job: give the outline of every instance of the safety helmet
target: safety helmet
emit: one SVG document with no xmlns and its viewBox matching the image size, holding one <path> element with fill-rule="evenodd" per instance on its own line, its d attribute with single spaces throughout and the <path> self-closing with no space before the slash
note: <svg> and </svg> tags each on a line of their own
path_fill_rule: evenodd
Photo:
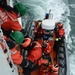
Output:
<svg viewBox="0 0 75 75">
<path fill-rule="evenodd" d="M 39 27 L 42 23 L 42 22 L 43 21 L 39 20 L 37 22 Z"/>
<path fill-rule="evenodd" d="M 29 46 L 31 42 L 31 38 L 25 38 L 22 44 L 23 47 L 28 47 Z"/>
<path fill-rule="evenodd" d="M 10 37 L 20 45 L 21 45 L 24 39 L 24 34 L 23 36 L 22 32 L 18 31 L 15 31 L 10 33 Z"/>
<path fill-rule="evenodd" d="M 26 13 L 27 9 L 26 6 L 21 3 L 16 3 L 18 4 L 14 5 L 14 8 L 19 12 L 20 12 L 21 17 L 22 16 Z"/>
</svg>

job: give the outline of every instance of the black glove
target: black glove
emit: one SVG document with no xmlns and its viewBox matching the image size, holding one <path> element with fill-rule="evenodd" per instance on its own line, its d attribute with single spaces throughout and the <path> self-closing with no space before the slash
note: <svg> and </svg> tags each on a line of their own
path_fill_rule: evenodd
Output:
<svg viewBox="0 0 75 75">
<path fill-rule="evenodd" d="M 51 58 L 49 54 L 44 54 L 43 57 L 43 59 L 48 59 L 49 62 L 51 62 Z"/>
<path fill-rule="evenodd" d="M 34 65 L 31 61 L 23 59 L 22 63 L 20 65 L 21 67 L 26 68 L 33 68 L 34 66 Z"/>
</svg>

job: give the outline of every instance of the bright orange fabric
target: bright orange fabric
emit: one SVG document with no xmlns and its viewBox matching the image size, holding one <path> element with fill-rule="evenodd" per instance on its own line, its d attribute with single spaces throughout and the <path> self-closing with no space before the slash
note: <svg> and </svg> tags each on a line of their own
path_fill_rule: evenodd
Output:
<svg viewBox="0 0 75 75">
<path fill-rule="evenodd" d="M 60 37 L 64 36 L 64 32 L 65 33 L 63 28 L 58 30 L 59 37 Z"/>
<path fill-rule="evenodd" d="M 14 63 L 19 65 L 20 64 L 22 63 L 23 58 L 21 54 L 20 55 L 20 51 L 17 51 L 15 47 L 12 49 L 11 50 L 11 56 Z"/>
<path fill-rule="evenodd" d="M 36 60 L 38 60 L 42 55 L 42 50 L 41 46 L 37 41 L 36 44 L 34 48 L 28 53 L 28 59 L 33 62 Z"/>
<path fill-rule="evenodd" d="M 49 65 L 49 67 L 47 69 L 43 70 L 42 69 L 41 75 L 58 75 L 58 67 L 56 68 L 55 69 L 54 65 Z M 52 70 L 52 71 L 51 72 L 51 70 Z M 53 72 L 54 71 L 56 72 Z"/>
<path fill-rule="evenodd" d="M 51 50 L 51 45 L 50 47 L 49 43 L 47 43 L 47 47 L 43 49 L 45 54 L 50 54 Z"/>
<path fill-rule="evenodd" d="M 16 30 L 21 30 L 22 28 L 17 19 L 17 15 L 13 11 L 12 13 L 8 12 L 6 13 L 4 9 L 0 7 L 0 24 L 4 30 L 5 29 L 5 30 L 13 30 L 16 31 Z M 9 14 L 13 18 L 13 20 L 8 15 Z M 13 20 L 17 20 L 17 21 L 13 21 Z M 7 13 L 9 13 L 7 14 Z"/>
<path fill-rule="evenodd" d="M 32 39 L 28 38 L 23 39 L 26 41 L 22 43 L 22 46 L 25 47 L 29 46 L 30 42 L 31 44 L 31 40 Z"/>
<path fill-rule="evenodd" d="M 58 67 L 54 67 L 54 65 L 52 65 L 51 68 L 52 70 L 58 72 Z"/>
<path fill-rule="evenodd" d="M 48 64 L 48 60 L 46 59 L 41 58 L 38 62 L 38 64 L 39 66 L 43 64 Z"/>
<path fill-rule="evenodd" d="M 54 73 L 48 72 L 48 75 L 58 75 L 58 73 Z"/>
</svg>

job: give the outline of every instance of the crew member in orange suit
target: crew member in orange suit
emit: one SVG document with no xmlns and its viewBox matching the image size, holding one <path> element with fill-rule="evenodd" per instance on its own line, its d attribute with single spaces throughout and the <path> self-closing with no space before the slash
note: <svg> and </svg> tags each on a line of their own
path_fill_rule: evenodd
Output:
<svg viewBox="0 0 75 75">
<path fill-rule="evenodd" d="M 44 28 L 43 30 L 41 26 L 42 22 L 43 21 L 39 20 L 37 21 L 33 21 L 35 22 L 34 35 L 35 35 L 34 40 L 38 40 L 37 39 L 42 37 L 44 30 Z"/>
<path fill-rule="evenodd" d="M 11 51 L 11 56 L 14 63 L 21 66 L 21 67 L 26 68 L 27 67 L 28 68 L 32 68 L 33 67 L 33 63 L 29 60 L 24 58 L 21 54 L 21 50 L 20 46 L 22 43 L 24 39 L 24 35 L 21 33 L 23 32 L 17 31 L 13 32 L 11 32 L 10 35 L 10 37 L 8 41 L 7 40 L 7 44 L 9 48 Z"/>
<path fill-rule="evenodd" d="M 53 65 L 55 64 L 50 64 L 47 68 L 41 71 L 41 75 L 58 75 L 58 70 L 59 68 L 57 64 Z"/>
<path fill-rule="evenodd" d="M 56 38 L 60 38 L 64 37 L 65 31 L 64 33 L 63 24 L 61 22 L 57 22 L 55 26 Z"/>
<path fill-rule="evenodd" d="M 63 42 L 64 44 L 64 39 L 65 37 L 64 36 L 65 32 L 63 26 L 64 25 L 60 22 L 57 22 L 55 26 L 56 39 L 55 40 L 54 47 L 54 51 L 56 51 L 56 58 L 53 59 L 57 61 L 57 56 L 58 52 L 59 44 L 62 45 Z"/>
<path fill-rule="evenodd" d="M 9 36 L 9 35 L 12 30 L 15 31 L 20 31 L 24 34 L 25 34 L 25 30 L 23 29 L 22 28 L 20 24 L 21 23 L 19 23 L 17 18 L 22 16 L 25 15 L 27 9 L 26 6 L 21 3 L 16 3 L 14 7 L 13 8 L 8 5 L 2 0 L 0 0 L 0 25 L 3 31 L 4 35 Z"/>
<path fill-rule="evenodd" d="M 58 36 L 56 37 L 60 40 L 58 41 L 61 41 L 63 44 L 64 40 L 65 37 L 64 36 L 65 32 L 63 26 L 63 24 L 61 23 L 58 24 L 58 29 L 57 34 Z"/>
<path fill-rule="evenodd" d="M 37 41 L 33 41 L 29 38 L 25 38 L 25 39 L 22 44 L 22 47 L 29 52 L 28 53 L 27 59 L 31 61 L 31 63 L 32 61 L 35 66 L 34 68 L 30 69 L 24 68 L 24 74 L 27 75 L 31 75 L 31 72 L 35 70 L 41 66 L 43 64 L 48 64 L 48 60 L 44 60 L 42 57 L 42 47 Z"/>
<path fill-rule="evenodd" d="M 51 46 L 49 45 L 48 40 L 44 40 L 43 43 L 43 47 L 42 45 L 43 49 L 43 52 L 46 54 L 50 54 L 51 50 Z"/>
<path fill-rule="evenodd" d="M 44 59 L 48 59 L 49 61 L 50 64 L 51 62 L 51 60 L 50 53 L 52 49 L 50 44 L 49 43 L 47 39 L 46 41 L 44 37 L 42 48 L 43 52 L 43 57 Z"/>
<path fill-rule="evenodd" d="M 55 64 L 51 65 L 49 65 L 49 70 L 48 75 L 58 75 L 58 70 L 59 68 L 57 64 L 53 65 Z"/>
</svg>

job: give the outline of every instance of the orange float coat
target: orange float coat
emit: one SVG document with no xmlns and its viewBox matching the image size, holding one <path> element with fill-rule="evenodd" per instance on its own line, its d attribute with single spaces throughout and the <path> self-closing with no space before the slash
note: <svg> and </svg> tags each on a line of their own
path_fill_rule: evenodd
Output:
<svg viewBox="0 0 75 75">
<path fill-rule="evenodd" d="M 59 67 L 54 67 L 54 65 L 49 65 L 49 67 L 45 68 L 47 69 L 42 70 L 41 75 L 58 75 L 58 71 Z"/>
<path fill-rule="evenodd" d="M 0 8 L 0 24 L 3 29 L 8 30 L 12 30 L 16 31 L 17 30 L 21 30 L 22 28 L 18 21 L 17 16 L 14 12 L 10 13 L 11 12 L 8 12 L 1 7 Z"/>
<path fill-rule="evenodd" d="M 12 50 L 11 48 L 11 56 L 14 63 L 20 65 L 22 63 L 23 57 L 20 53 L 20 51 L 17 51 L 15 46 Z"/>
<path fill-rule="evenodd" d="M 65 33 L 63 28 L 62 28 L 58 30 L 58 34 L 60 38 L 64 36 Z"/>
<path fill-rule="evenodd" d="M 28 55 L 28 59 L 33 62 L 38 60 L 42 55 L 42 49 L 41 45 L 37 42 L 35 42 L 36 44 L 32 50 L 30 51 L 29 51 Z"/>
<path fill-rule="evenodd" d="M 49 44 L 48 42 L 46 48 L 43 49 L 44 53 L 46 54 L 50 54 L 51 50 L 51 46 Z"/>
<path fill-rule="evenodd" d="M 38 36 L 40 36 L 44 33 L 44 29 L 40 29 L 40 31 L 38 26 L 37 25 L 34 29 L 34 34 Z"/>
<path fill-rule="evenodd" d="M 28 60 L 32 61 L 35 65 L 35 60 L 39 66 L 42 64 L 48 64 L 48 60 L 42 58 L 42 49 L 41 45 L 37 42 L 35 42 L 36 44 L 32 50 L 28 53 Z"/>
</svg>

